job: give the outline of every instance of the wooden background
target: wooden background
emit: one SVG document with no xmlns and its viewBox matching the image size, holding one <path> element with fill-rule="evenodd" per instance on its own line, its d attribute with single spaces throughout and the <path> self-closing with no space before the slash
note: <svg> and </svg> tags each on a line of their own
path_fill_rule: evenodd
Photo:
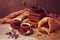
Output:
<svg viewBox="0 0 60 40">
<path fill-rule="evenodd" d="M 44 7 L 47 11 L 57 13 L 55 14 L 59 14 L 60 12 L 60 0 L 0 0 L 0 18 L 1 18 L 11 13 L 12 12 L 17 11 L 26 7 L 37 6 L 37 2 L 39 7 Z M 26 6 L 23 5 L 24 2 L 26 2 Z"/>
</svg>

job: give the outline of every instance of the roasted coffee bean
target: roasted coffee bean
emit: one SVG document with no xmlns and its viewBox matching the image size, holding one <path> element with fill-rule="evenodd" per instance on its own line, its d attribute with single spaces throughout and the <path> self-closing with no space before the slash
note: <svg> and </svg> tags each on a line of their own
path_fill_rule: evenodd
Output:
<svg viewBox="0 0 60 40">
<path fill-rule="evenodd" d="M 19 35 L 20 34 L 14 34 L 16 33 L 12 34 L 13 33 L 9 32 L 5 34 L 10 36 L 7 38 L 11 38 L 9 37 L 17 39 Z"/>
<path fill-rule="evenodd" d="M 15 34 L 15 39 L 17 39 L 19 35 L 18 33 L 16 36 Z"/>
</svg>

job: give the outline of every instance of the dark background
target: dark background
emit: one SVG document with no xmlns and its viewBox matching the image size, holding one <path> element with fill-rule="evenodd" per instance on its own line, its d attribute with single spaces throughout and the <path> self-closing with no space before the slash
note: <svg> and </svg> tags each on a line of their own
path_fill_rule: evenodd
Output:
<svg viewBox="0 0 60 40">
<path fill-rule="evenodd" d="M 37 6 L 37 3 L 39 7 L 42 7 L 46 9 L 47 11 L 52 12 L 58 14 L 60 14 L 60 0 L 0 0 L 0 18 L 1 18 L 11 13 L 12 12 L 20 10 L 26 7 Z M 26 2 L 26 6 L 24 6 L 24 2 Z"/>
</svg>

